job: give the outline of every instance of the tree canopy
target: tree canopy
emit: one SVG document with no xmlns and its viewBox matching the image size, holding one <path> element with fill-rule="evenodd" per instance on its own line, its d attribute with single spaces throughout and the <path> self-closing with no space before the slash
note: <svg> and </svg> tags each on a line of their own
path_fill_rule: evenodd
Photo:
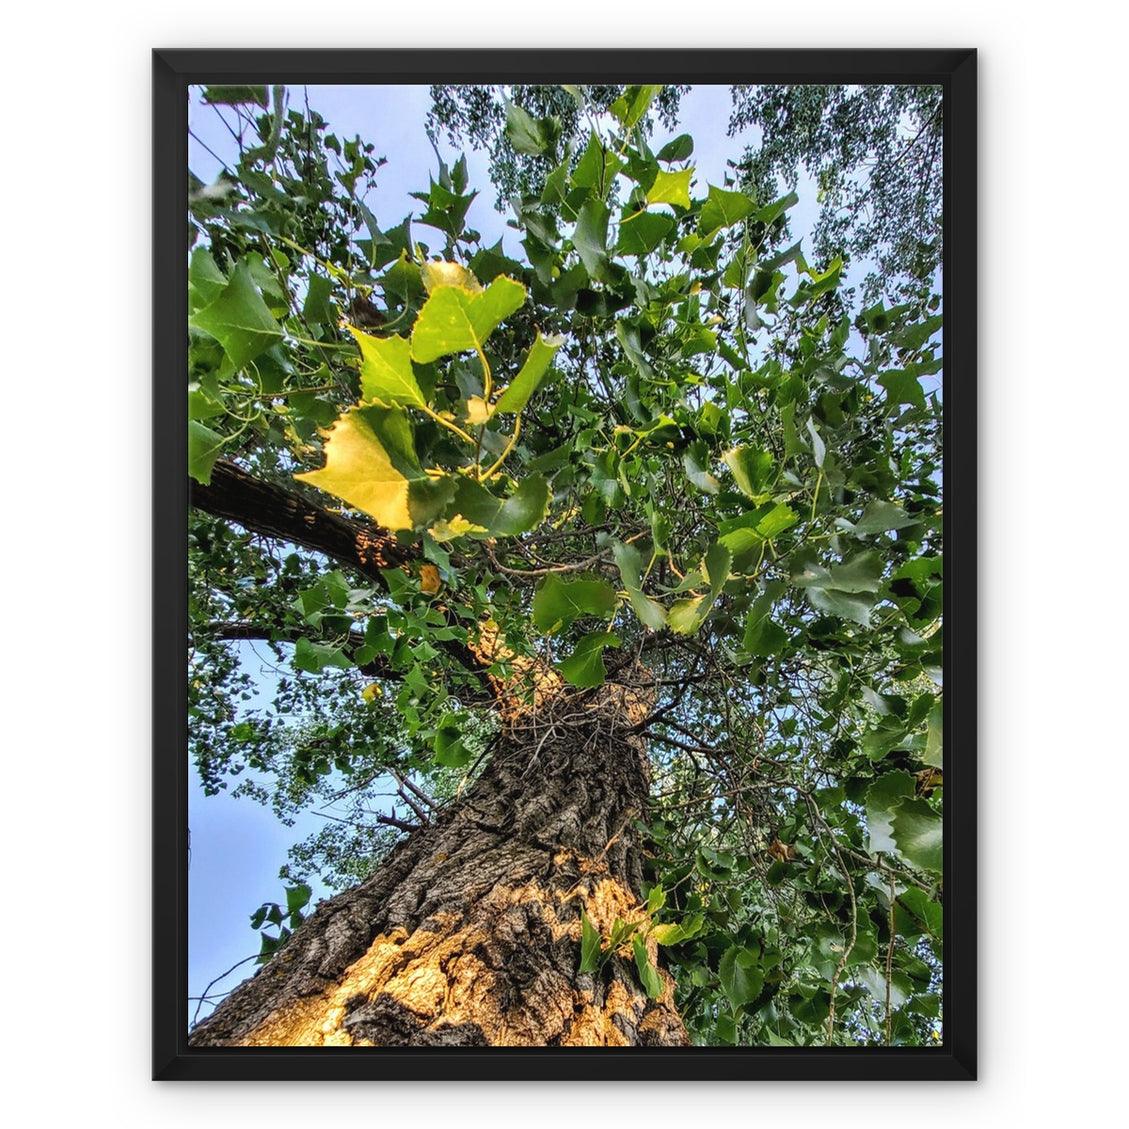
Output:
<svg viewBox="0 0 1129 1129">
<path fill-rule="evenodd" d="M 575 976 L 599 977 L 618 960 L 650 999 L 668 992 L 692 1042 L 719 1045 L 931 1045 L 940 1038 L 942 947 L 942 622 L 941 307 L 927 262 L 897 304 L 844 298 L 844 260 L 822 255 L 842 227 L 822 226 L 813 249 L 780 245 L 793 194 L 764 194 L 813 152 L 829 156 L 820 184 L 837 205 L 851 204 L 858 153 L 873 150 L 874 107 L 932 130 L 936 103 L 884 87 L 862 106 L 823 88 L 743 90 L 737 112 L 765 124 L 765 144 L 739 184 L 701 184 L 689 135 L 651 149 L 650 115 L 677 113 L 677 89 L 528 87 L 510 102 L 482 93 L 495 185 L 471 186 L 465 159 L 440 161 L 412 216 L 381 229 L 365 197 L 380 190 L 381 159 L 372 143 L 334 136 L 316 111 L 295 108 L 282 87 L 208 87 L 201 91 L 240 135 L 239 159 L 213 183 L 189 186 L 190 748 L 208 790 L 236 785 L 287 816 L 319 798 L 348 795 L 352 816 L 291 855 L 286 898 L 254 915 L 269 959 L 304 921 L 312 873 L 342 891 L 376 873 L 400 844 L 452 811 L 489 767 L 515 711 L 538 708 L 546 679 L 575 712 L 629 695 L 631 745 L 645 756 L 648 793 L 616 833 L 638 840 L 643 861 L 635 902 L 613 921 L 594 921 L 582 906 L 575 923 Z M 855 244 L 888 277 L 908 267 L 908 244 L 878 208 Z M 508 200 L 520 254 L 467 228 L 468 208 L 484 188 Z M 282 671 L 269 704 L 256 699 L 237 644 L 251 638 L 270 645 Z M 471 144 L 486 139 L 458 108 L 477 92 L 437 90 L 433 120 Z M 903 190 L 933 209 L 936 164 L 896 161 Z M 568 755 L 555 740 L 527 750 L 533 788 L 540 757 Z M 396 808 L 373 808 L 373 793 L 393 781 Z M 815 132 L 780 107 L 810 107 Z"/>
</svg>

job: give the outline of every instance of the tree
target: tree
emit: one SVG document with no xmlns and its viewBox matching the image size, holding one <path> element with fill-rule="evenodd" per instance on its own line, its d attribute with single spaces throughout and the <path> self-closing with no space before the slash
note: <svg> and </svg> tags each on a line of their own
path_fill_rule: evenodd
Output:
<svg viewBox="0 0 1129 1129">
<path fill-rule="evenodd" d="M 268 915 L 280 932 L 264 946 L 265 965 L 191 1032 L 191 1045 L 733 1044 L 930 1043 L 939 1031 L 941 956 L 941 579 L 940 396 L 922 383 L 940 371 L 938 301 L 865 308 L 852 325 L 835 300 L 842 263 L 811 267 L 797 248 L 773 255 L 764 243 L 791 202 L 695 183 L 682 147 L 651 153 L 641 124 L 658 88 L 627 87 L 605 111 L 596 106 L 580 160 L 560 152 L 539 193 L 514 201 L 526 262 L 467 231 L 467 164 L 439 165 L 417 221 L 381 231 L 362 197 L 379 166 L 371 146 L 334 137 L 316 113 L 287 110 L 284 89 L 207 87 L 203 96 L 233 114 L 244 142 L 235 169 L 190 194 L 191 713 L 195 764 L 212 790 L 243 770 L 277 773 L 280 811 L 330 784 L 364 795 L 381 776 L 397 781 L 400 813 L 378 815 L 335 857 L 349 886 L 305 917 L 301 883 Z M 232 641 L 263 638 L 290 667 L 269 710 L 250 708 Z M 506 134 L 522 152 L 550 153 L 554 130 L 526 112 L 510 115 Z M 440 233 L 438 255 L 420 241 L 419 226 Z"/>
<path fill-rule="evenodd" d="M 920 300 L 929 294 L 942 260 L 942 107 L 940 86 L 910 85 L 794 85 L 734 86 L 730 134 L 754 125 L 762 131 L 759 144 L 749 147 L 739 165 L 745 184 L 760 187 L 782 177 L 794 189 L 801 166 L 816 178 L 823 207 L 813 240 L 819 255 L 842 255 L 873 264 L 864 282 L 864 301 L 873 302 L 882 294 Z"/>
</svg>

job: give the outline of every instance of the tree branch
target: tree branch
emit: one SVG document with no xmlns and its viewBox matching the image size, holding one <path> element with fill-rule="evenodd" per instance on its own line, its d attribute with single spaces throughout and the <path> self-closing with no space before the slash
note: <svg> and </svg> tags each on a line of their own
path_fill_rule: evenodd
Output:
<svg viewBox="0 0 1129 1129">
<path fill-rule="evenodd" d="M 354 569 L 386 590 L 388 585 L 381 569 L 403 568 L 419 558 L 418 548 L 399 542 L 389 531 L 373 523 L 349 519 L 329 511 L 286 488 L 254 477 L 232 462 L 221 458 L 214 464 L 210 484 L 205 486 L 189 477 L 190 505 L 202 511 L 237 523 L 254 533 L 291 542 L 320 553 Z M 444 640 L 437 645 L 467 669 L 486 679 L 485 669 L 469 646 L 454 640 Z M 381 676 L 380 672 L 365 665 L 363 673 Z"/>
<path fill-rule="evenodd" d="M 413 546 L 403 545 L 388 531 L 374 524 L 355 521 L 333 513 L 307 500 L 296 492 L 253 477 L 231 461 L 220 459 L 214 464 L 210 484 L 205 486 L 190 478 L 190 504 L 200 510 L 238 523 L 250 531 L 290 542 L 321 553 L 353 568 L 383 587 L 387 587 L 381 569 L 400 568 L 417 558 L 418 552 Z"/>
</svg>

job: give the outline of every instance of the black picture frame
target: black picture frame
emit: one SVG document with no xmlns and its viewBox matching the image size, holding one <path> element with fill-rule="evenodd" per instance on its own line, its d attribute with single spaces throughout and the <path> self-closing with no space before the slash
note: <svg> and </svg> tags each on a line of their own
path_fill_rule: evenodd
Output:
<svg viewBox="0 0 1129 1129">
<path fill-rule="evenodd" d="M 967 1080 L 976 1078 L 977 1014 L 976 564 L 977 166 L 977 57 L 974 49 L 880 50 L 507 50 L 154 50 L 153 55 L 154 606 L 153 929 L 153 1078 L 158 1079 L 618 1079 L 644 1069 L 652 1077 L 693 1079 L 804 1080 Z M 944 468 L 947 562 L 945 576 L 945 917 L 944 1042 L 939 1048 L 462 1049 L 458 1051 L 363 1047 L 336 1053 L 322 1049 L 189 1049 L 187 966 L 187 707 L 181 646 L 186 626 L 187 412 L 179 378 L 187 363 L 187 313 L 185 303 L 189 85 L 205 83 L 382 83 L 600 81 L 849 83 L 936 83 L 944 89 L 944 350 L 946 363 Z"/>
</svg>

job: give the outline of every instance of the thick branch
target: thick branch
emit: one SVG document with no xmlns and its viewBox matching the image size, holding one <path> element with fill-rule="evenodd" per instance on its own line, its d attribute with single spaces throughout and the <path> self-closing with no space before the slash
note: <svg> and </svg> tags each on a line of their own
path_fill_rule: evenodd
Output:
<svg viewBox="0 0 1129 1129">
<path fill-rule="evenodd" d="M 237 522 L 252 532 L 285 540 L 324 554 L 355 569 L 378 584 L 385 585 L 381 569 L 402 567 L 417 557 L 416 549 L 401 543 L 389 532 L 374 524 L 355 521 L 334 514 L 287 489 L 253 477 L 231 462 L 222 459 L 215 463 L 208 487 L 189 479 L 191 505 L 205 512 Z"/>
<path fill-rule="evenodd" d="M 232 462 L 221 459 L 216 461 L 208 487 L 189 478 L 190 504 L 201 511 L 236 522 L 252 532 L 291 542 L 321 553 L 357 571 L 386 589 L 387 585 L 381 569 L 404 567 L 419 557 L 416 547 L 400 543 L 389 531 L 372 523 L 346 519 L 309 501 L 296 492 L 252 476 Z M 463 643 L 446 639 L 437 645 L 467 669 L 486 678 L 485 671 L 478 657 Z M 362 668 L 366 673 L 382 676 L 378 671 Z"/>
</svg>

